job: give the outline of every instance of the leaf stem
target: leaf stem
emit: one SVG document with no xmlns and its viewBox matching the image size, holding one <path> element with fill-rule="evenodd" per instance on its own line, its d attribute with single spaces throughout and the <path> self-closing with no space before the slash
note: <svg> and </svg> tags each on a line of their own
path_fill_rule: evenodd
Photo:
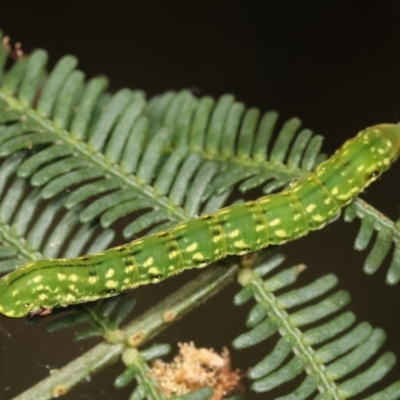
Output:
<svg viewBox="0 0 400 400">
<path fill-rule="evenodd" d="M 229 266 L 217 264 L 210 268 L 140 316 L 123 328 L 127 336 L 127 345 L 136 347 L 144 344 L 157 334 L 213 296 L 233 281 L 239 268 L 236 263 Z M 63 395 L 83 379 L 98 372 L 104 367 L 117 361 L 124 348 L 124 344 L 113 344 L 102 342 L 84 354 L 55 372 L 12 400 L 26 400 L 39 399 L 44 400 Z"/>
<path fill-rule="evenodd" d="M 21 114 L 21 118 L 29 118 L 36 122 L 46 131 L 52 132 L 61 138 L 61 140 L 73 149 L 88 158 L 94 164 L 98 166 L 104 171 L 104 175 L 111 175 L 120 180 L 124 184 L 140 190 L 142 194 L 150 198 L 156 202 L 170 214 L 172 220 L 178 222 L 184 221 L 186 217 L 182 207 L 172 205 L 165 196 L 158 196 L 152 186 L 141 184 L 134 175 L 124 173 L 118 164 L 111 164 L 103 154 L 91 148 L 89 144 L 75 138 L 66 130 L 58 127 L 50 120 L 39 115 L 37 111 L 31 108 L 27 108 L 19 101 L 13 97 L 6 94 L 0 91 L 0 99 L 7 103 L 11 109 Z"/>
</svg>

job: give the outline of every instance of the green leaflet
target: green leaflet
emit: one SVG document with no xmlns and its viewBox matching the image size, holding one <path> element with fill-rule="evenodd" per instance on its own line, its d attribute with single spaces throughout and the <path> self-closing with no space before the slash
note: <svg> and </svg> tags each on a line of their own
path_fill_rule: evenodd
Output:
<svg viewBox="0 0 400 400">
<path fill-rule="evenodd" d="M 261 249 L 272 244 L 278 244 L 301 237 L 311 230 L 319 229 L 337 217 L 342 207 L 350 202 L 368 185 L 379 177 L 400 154 L 400 126 L 383 124 L 363 130 L 353 139 L 348 141 L 329 159 L 319 165 L 315 172 L 296 182 L 283 192 L 262 197 L 257 200 L 225 208 L 214 214 L 205 215 L 178 225 L 172 228 L 93 255 L 69 259 L 45 260 L 31 262 L 0 279 L 0 313 L 10 317 L 22 317 L 26 315 L 46 315 L 54 307 L 94 300 L 115 295 L 143 284 L 154 283 L 187 269 L 203 267 L 228 255 L 241 255 Z"/>
</svg>

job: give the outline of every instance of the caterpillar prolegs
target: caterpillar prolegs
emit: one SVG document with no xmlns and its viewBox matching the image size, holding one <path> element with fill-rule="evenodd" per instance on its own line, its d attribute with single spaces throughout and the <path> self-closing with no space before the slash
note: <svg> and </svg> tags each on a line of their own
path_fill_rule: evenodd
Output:
<svg viewBox="0 0 400 400">
<path fill-rule="evenodd" d="M 348 141 L 330 158 L 318 166 L 315 172 L 308 174 L 304 179 L 294 182 L 283 192 L 262 197 L 257 200 L 224 208 L 217 212 L 184 222 L 172 228 L 90 256 L 68 259 L 42 260 L 29 263 L 0 279 L 0 313 L 10 317 L 22 317 L 28 314 L 43 315 L 50 312 L 53 307 L 89 301 L 111 296 L 143 284 L 154 283 L 190 268 L 203 267 L 228 255 L 241 255 L 261 249 L 269 245 L 283 243 L 303 236 L 312 230 L 320 229 L 338 215 L 342 207 L 347 204 L 393 163 L 400 154 L 400 125 L 381 124 L 362 131 L 353 139 Z"/>
</svg>

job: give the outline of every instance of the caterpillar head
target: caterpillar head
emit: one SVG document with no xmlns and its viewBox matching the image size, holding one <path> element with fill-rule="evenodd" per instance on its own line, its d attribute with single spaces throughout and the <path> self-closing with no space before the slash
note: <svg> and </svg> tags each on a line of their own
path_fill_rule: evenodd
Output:
<svg viewBox="0 0 400 400">
<path fill-rule="evenodd" d="M 367 176 L 368 184 L 374 181 L 384 172 L 390 167 L 392 163 L 396 161 L 400 154 L 400 126 L 393 124 L 381 124 L 367 129 L 365 134 L 366 138 L 371 144 L 370 153 L 369 157 L 371 160 L 369 168 L 366 168 L 365 173 Z"/>
<path fill-rule="evenodd" d="M 366 139 L 376 146 L 376 151 L 381 157 L 383 167 L 387 169 L 390 165 L 393 162 L 399 157 L 400 153 L 400 125 L 396 124 L 381 124 L 368 128 L 364 131 Z"/>
<path fill-rule="evenodd" d="M 356 138 L 348 141 L 343 146 L 338 152 L 340 157 L 345 164 L 360 177 L 360 181 L 363 187 L 368 185 L 379 177 L 383 172 L 387 170 L 390 166 L 400 155 L 400 125 L 390 124 L 381 124 L 366 129 L 360 132 Z"/>
</svg>

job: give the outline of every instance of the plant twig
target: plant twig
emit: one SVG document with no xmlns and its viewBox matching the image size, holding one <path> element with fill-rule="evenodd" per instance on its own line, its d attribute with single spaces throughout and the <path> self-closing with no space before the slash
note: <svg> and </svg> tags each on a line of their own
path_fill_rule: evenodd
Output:
<svg viewBox="0 0 400 400">
<path fill-rule="evenodd" d="M 142 345 L 163 330 L 186 314 L 200 305 L 233 281 L 239 265 L 224 266 L 216 264 L 161 302 L 124 327 L 127 337 L 128 344 L 135 347 Z M 117 361 L 125 346 L 121 343 L 113 344 L 102 342 L 84 354 L 55 372 L 12 400 L 45 400 L 60 396 L 66 393 L 75 385 L 90 375 L 100 371 L 104 367 Z"/>
</svg>

